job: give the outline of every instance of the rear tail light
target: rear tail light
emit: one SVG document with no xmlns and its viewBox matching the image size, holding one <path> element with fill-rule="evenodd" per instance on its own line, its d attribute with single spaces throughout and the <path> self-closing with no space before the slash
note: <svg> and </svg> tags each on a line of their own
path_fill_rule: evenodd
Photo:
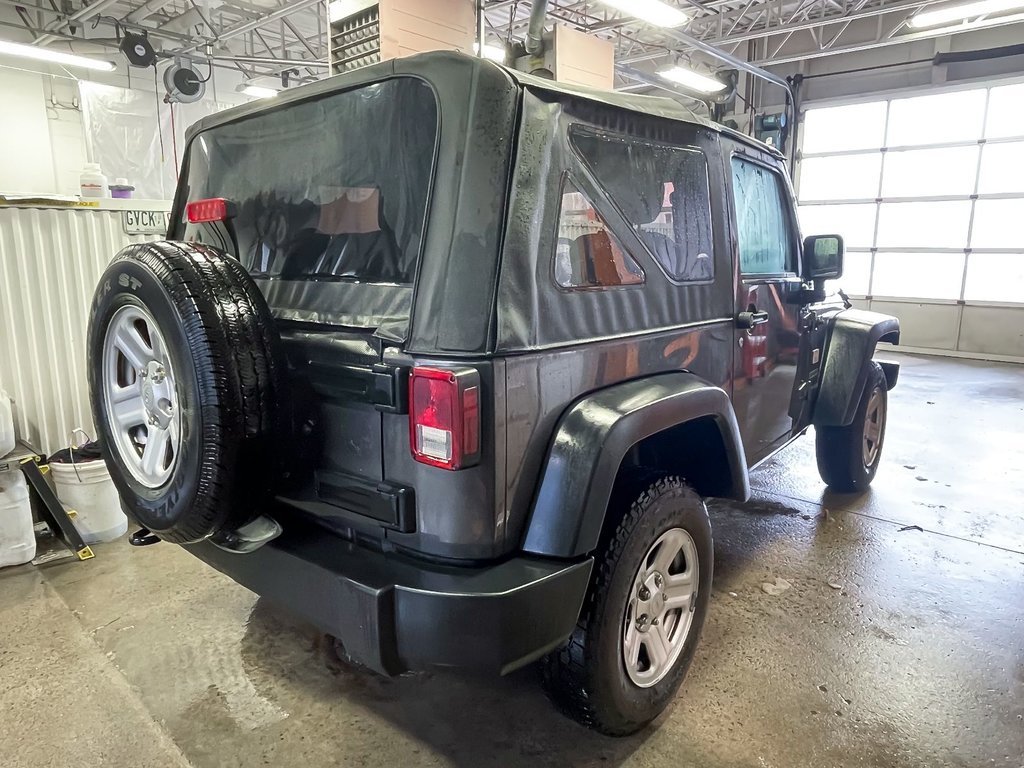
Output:
<svg viewBox="0 0 1024 768">
<path fill-rule="evenodd" d="M 455 470 L 476 464 L 479 458 L 480 442 L 480 422 L 479 373 L 473 368 L 447 369 L 415 366 L 410 376 L 410 436 L 413 456 L 419 462 L 451 470 Z"/>
<path fill-rule="evenodd" d="M 188 222 L 193 224 L 211 222 L 225 221 L 234 215 L 233 205 L 227 200 L 223 198 L 212 198 L 189 202 L 186 207 L 186 213 Z"/>
</svg>

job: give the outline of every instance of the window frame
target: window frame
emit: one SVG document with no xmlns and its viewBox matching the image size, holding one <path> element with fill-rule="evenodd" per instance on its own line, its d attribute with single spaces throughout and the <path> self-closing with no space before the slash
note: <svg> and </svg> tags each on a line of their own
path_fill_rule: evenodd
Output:
<svg viewBox="0 0 1024 768">
<path fill-rule="evenodd" d="M 599 292 L 612 290 L 643 289 L 648 283 L 647 272 L 635 253 L 628 248 L 598 205 L 584 190 L 579 182 L 568 169 L 560 174 L 558 200 L 559 201 L 558 212 L 554 222 L 554 245 L 549 262 L 549 277 L 556 290 L 562 293 Z M 561 224 L 564 199 L 566 188 L 570 183 L 578 194 L 582 194 L 600 217 L 607 228 L 609 236 L 623 249 L 625 255 L 631 259 L 640 271 L 641 280 L 637 282 L 612 285 L 594 285 L 564 286 L 557 281 L 556 266 L 558 255 L 559 231 Z M 616 209 L 617 214 L 622 214 Z M 598 187 L 603 191 L 604 187 Z"/>
<path fill-rule="evenodd" d="M 592 127 L 584 123 L 574 122 L 568 128 L 566 132 L 567 143 L 573 156 L 579 161 L 597 188 L 601 191 L 620 219 L 628 225 L 627 229 L 631 237 L 640 247 L 643 253 L 657 268 L 663 277 L 673 286 L 681 287 L 713 285 L 717 281 L 715 258 L 715 219 L 711 196 L 711 159 L 705 149 L 697 144 L 689 144 L 683 145 L 642 138 L 630 134 Z M 634 224 L 626 214 L 611 192 L 601 181 L 595 167 L 582 153 L 571 137 L 574 132 L 589 134 L 598 138 L 607 137 L 627 140 L 633 143 L 673 150 L 693 151 L 699 153 L 704 159 L 708 193 L 707 200 L 708 207 L 709 241 L 711 248 L 709 255 L 712 261 L 713 271 L 711 278 L 700 280 L 680 280 L 672 276 L 634 228 Z M 639 264 L 641 259 L 627 247 L 628 251 Z"/>
<path fill-rule="evenodd" d="M 794 196 L 785 193 L 787 186 L 787 181 L 780 168 L 741 148 L 733 146 L 725 155 L 726 163 L 726 176 L 728 180 L 730 215 L 730 223 L 735 234 L 735 267 L 740 279 L 799 281 L 802 267 L 801 233 L 797 216 Z M 764 168 L 775 177 L 777 185 L 782 185 L 779 191 L 793 256 L 793 263 L 787 271 L 768 273 L 752 273 L 743 271 L 740 253 L 740 236 L 737 211 L 736 193 L 733 170 L 733 163 L 736 159 Z"/>
</svg>

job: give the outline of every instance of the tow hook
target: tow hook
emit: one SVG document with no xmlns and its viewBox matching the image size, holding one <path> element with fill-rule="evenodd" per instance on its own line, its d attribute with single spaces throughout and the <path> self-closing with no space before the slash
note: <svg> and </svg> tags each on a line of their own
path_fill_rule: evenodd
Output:
<svg viewBox="0 0 1024 768">
<path fill-rule="evenodd" d="M 140 547 L 160 543 L 161 539 L 145 527 L 142 527 L 130 535 L 129 540 L 129 545 Z"/>
</svg>

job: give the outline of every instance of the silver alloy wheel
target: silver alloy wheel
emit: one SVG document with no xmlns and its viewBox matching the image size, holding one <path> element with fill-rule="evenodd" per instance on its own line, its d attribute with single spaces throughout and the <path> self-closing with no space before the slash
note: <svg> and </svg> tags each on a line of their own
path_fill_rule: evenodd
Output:
<svg viewBox="0 0 1024 768">
<path fill-rule="evenodd" d="M 884 432 L 886 412 L 886 405 L 882 390 L 876 387 L 870 395 L 865 414 L 862 453 L 863 466 L 869 469 L 876 461 L 879 453 Z"/>
<path fill-rule="evenodd" d="M 624 621 L 622 650 L 625 667 L 632 682 L 642 688 L 650 687 L 661 681 L 672 669 L 682 650 L 691 627 L 698 593 L 699 569 L 696 545 L 689 533 L 681 528 L 672 528 L 661 535 L 650 548 L 642 560 L 632 585 Z"/>
<path fill-rule="evenodd" d="M 114 449 L 136 481 L 148 488 L 159 488 L 169 480 L 179 456 L 181 437 L 181 419 L 174 373 L 167 346 L 154 318 L 143 306 L 126 305 L 115 312 L 106 331 L 103 348 L 103 398 Z"/>
</svg>

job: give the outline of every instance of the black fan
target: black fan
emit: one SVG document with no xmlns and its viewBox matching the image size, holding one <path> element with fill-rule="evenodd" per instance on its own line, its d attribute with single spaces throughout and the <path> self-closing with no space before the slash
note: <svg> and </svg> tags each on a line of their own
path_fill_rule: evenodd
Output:
<svg viewBox="0 0 1024 768">
<path fill-rule="evenodd" d="M 132 66 L 142 68 L 152 66 L 156 59 L 156 54 L 146 35 L 126 31 L 120 43 L 120 49 Z"/>
</svg>

